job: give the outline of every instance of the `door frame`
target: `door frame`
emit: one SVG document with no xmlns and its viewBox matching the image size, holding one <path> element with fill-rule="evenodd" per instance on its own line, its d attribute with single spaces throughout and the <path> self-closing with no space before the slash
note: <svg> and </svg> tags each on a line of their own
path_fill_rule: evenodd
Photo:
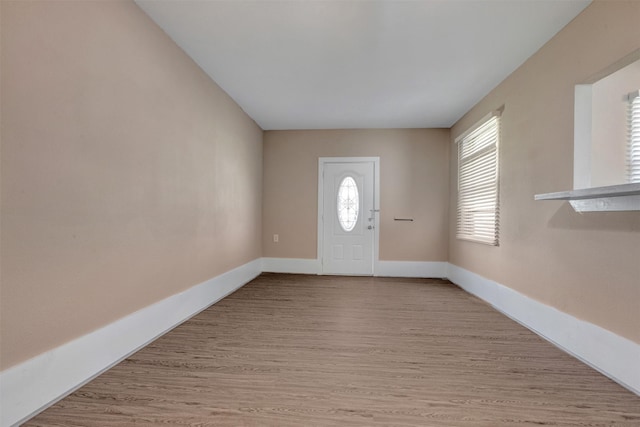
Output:
<svg viewBox="0 0 640 427">
<path fill-rule="evenodd" d="M 318 204 L 317 227 L 317 254 L 318 274 L 322 276 L 323 272 L 324 226 L 323 220 L 324 206 L 324 178 L 323 174 L 325 164 L 334 163 L 373 163 L 374 171 L 374 196 L 373 204 L 375 212 L 374 221 L 373 256 L 373 268 L 372 275 L 375 276 L 378 270 L 379 258 L 379 237 L 380 215 L 380 157 L 319 157 L 318 162 Z"/>
</svg>

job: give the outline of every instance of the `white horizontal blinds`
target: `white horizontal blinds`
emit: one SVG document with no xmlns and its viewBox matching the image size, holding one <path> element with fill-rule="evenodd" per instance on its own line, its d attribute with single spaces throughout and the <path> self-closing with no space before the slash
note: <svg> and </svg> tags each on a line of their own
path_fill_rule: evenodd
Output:
<svg viewBox="0 0 640 427">
<path fill-rule="evenodd" d="M 500 116 L 493 115 L 476 128 L 458 140 L 458 197 L 457 220 L 457 238 L 474 241 L 498 246 L 499 213 L 498 194 L 498 148 L 500 124 Z"/>
<path fill-rule="evenodd" d="M 629 157 L 628 177 L 630 183 L 640 183 L 640 91 L 637 91 L 629 95 L 628 131 L 629 145 L 628 149 Z"/>
</svg>

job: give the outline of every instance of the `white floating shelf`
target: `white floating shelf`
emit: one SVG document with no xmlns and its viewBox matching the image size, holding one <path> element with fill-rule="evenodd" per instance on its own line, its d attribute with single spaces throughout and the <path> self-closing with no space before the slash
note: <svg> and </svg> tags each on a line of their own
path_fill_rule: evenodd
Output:
<svg viewBox="0 0 640 427">
<path fill-rule="evenodd" d="M 579 212 L 600 211 L 640 211 L 640 183 L 631 183 L 618 185 L 573 190 L 539 194 L 535 195 L 535 200 L 568 200 L 575 210 Z"/>
</svg>

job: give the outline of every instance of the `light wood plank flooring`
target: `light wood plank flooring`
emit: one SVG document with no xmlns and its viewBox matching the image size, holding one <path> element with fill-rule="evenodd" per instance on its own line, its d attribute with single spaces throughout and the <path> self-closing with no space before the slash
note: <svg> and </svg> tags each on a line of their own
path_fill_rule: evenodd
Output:
<svg viewBox="0 0 640 427">
<path fill-rule="evenodd" d="M 640 398 L 566 354 L 447 281 L 414 279 L 358 278 L 265 274 L 159 339 L 28 422 L 28 426 L 125 426 L 134 424 L 196 426 L 492 426 L 515 425 L 600 426 L 640 426 Z"/>
</svg>

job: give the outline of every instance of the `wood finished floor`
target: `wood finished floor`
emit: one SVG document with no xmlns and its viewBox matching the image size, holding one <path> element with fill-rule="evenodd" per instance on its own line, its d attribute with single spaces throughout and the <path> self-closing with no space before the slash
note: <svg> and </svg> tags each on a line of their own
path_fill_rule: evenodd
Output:
<svg viewBox="0 0 640 427">
<path fill-rule="evenodd" d="M 122 426 L 133 425 L 228 426 L 494 426 L 523 425 L 596 426 L 640 426 L 640 398 L 566 354 L 445 280 L 362 278 L 265 274 L 230 296 L 189 320 L 25 424 L 29 426 Z"/>
</svg>

